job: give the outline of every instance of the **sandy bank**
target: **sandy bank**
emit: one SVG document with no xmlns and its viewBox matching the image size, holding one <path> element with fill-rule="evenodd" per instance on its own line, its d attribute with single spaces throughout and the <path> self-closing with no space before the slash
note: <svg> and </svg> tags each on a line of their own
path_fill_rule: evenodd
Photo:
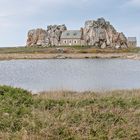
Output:
<svg viewBox="0 0 140 140">
<path fill-rule="evenodd" d="M 114 58 L 129 59 L 140 60 L 140 54 L 130 53 L 67 53 L 69 54 L 63 53 L 65 54 L 57 53 L 52 53 L 48 54 L 44 53 L 37 53 L 35 54 L 31 53 L 23 54 L 25 53 L 20 54 L 16 53 L 9 53 L 5 54 L 0 54 L 0 60 L 4 60 L 21 59 L 86 59 L 101 58 L 105 58 L 103 59 L 108 58 L 108 59 L 110 58 Z"/>
</svg>

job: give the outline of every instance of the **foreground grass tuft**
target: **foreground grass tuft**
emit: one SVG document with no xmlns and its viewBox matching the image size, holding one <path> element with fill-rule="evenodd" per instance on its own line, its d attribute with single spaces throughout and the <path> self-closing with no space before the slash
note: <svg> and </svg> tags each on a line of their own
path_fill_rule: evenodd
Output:
<svg viewBox="0 0 140 140">
<path fill-rule="evenodd" d="M 87 92 L 83 93 L 69 92 L 51 92 L 34 95 L 27 91 L 22 89 L 5 86 L 0 86 L 0 139 L 5 140 L 14 139 L 12 140 L 17 140 L 21 139 L 26 140 L 43 140 L 48 139 L 53 140 L 57 139 L 74 140 L 87 140 L 106 140 L 110 139 L 119 140 L 140 140 L 140 90 L 122 91 L 111 91 L 100 94 L 101 93 Z"/>
</svg>

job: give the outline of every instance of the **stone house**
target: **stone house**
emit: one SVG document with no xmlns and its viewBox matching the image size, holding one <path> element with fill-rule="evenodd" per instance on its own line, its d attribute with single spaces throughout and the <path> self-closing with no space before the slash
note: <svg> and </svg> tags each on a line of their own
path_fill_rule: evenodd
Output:
<svg viewBox="0 0 140 140">
<path fill-rule="evenodd" d="M 61 36 L 60 42 L 60 46 L 79 46 L 80 44 L 80 46 L 84 45 L 83 34 L 82 30 L 67 30 L 63 32 Z"/>
<path fill-rule="evenodd" d="M 137 47 L 137 38 L 135 37 L 128 37 L 127 41 L 128 39 L 128 46 L 131 47 Z"/>
</svg>

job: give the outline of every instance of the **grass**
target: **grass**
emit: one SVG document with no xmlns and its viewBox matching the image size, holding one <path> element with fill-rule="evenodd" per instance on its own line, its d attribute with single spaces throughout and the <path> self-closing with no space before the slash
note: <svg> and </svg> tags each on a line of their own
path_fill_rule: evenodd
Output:
<svg viewBox="0 0 140 140">
<path fill-rule="evenodd" d="M 68 46 L 62 47 L 60 46 L 56 47 L 58 46 L 52 47 L 39 47 L 36 46 L 32 47 L 15 47 L 7 48 L 9 47 L 5 48 L 0 48 L 0 54 L 18 53 L 20 54 L 21 53 L 34 53 L 32 54 L 41 53 L 62 53 L 60 52 L 55 48 L 63 48 L 64 50 L 63 54 L 64 53 L 140 53 L 140 49 L 139 47 L 135 48 L 119 49 L 110 49 L 112 48 L 103 49 L 95 48 L 91 46 Z"/>
<path fill-rule="evenodd" d="M 5 140 L 21 140 L 19 139 L 28 140 L 83 140 L 135 140 L 140 140 L 140 90 L 116 91 L 110 91 L 102 93 L 88 92 L 80 93 L 67 91 L 42 93 L 37 95 L 33 95 L 29 92 L 22 89 L 5 86 L 0 86 L 0 139 Z"/>
</svg>

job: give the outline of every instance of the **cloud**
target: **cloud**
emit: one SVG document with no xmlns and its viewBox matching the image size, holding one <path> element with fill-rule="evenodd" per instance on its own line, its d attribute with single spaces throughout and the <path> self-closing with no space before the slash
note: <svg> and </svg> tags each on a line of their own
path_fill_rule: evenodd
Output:
<svg viewBox="0 0 140 140">
<path fill-rule="evenodd" d="M 130 0 L 129 3 L 136 5 L 140 5 L 140 0 Z"/>
<path fill-rule="evenodd" d="M 125 4 L 125 6 L 132 7 L 140 7 L 140 0 L 128 0 Z"/>
</svg>

